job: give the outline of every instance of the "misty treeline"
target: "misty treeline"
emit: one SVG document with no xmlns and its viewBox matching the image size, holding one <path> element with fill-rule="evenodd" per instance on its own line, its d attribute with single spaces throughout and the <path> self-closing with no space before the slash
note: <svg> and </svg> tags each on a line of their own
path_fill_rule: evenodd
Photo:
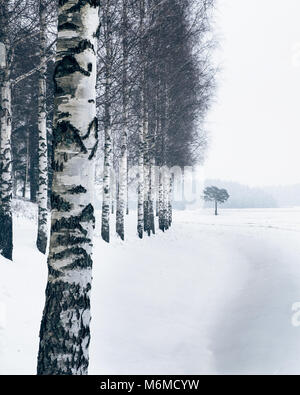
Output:
<svg viewBox="0 0 300 395">
<path fill-rule="evenodd" d="M 102 0 L 99 13 L 100 25 L 98 32 L 96 102 L 99 142 L 95 150 L 96 164 L 95 183 L 101 186 L 102 213 L 96 220 L 100 222 L 102 238 L 109 243 L 111 232 L 117 232 L 121 239 L 125 238 L 125 218 L 129 211 L 128 198 L 130 185 L 136 185 L 137 233 L 141 239 L 144 233 L 150 235 L 156 232 L 155 217 L 158 216 L 158 228 L 165 232 L 172 224 L 172 189 L 175 175 L 165 170 L 174 166 L 193 166 L 203 158 L 206 148 L 205 115 L 210 103 L 214 80 L 214 70 L 210 62 L 212 43 L 210 29 L 213 0 Z M 53 111 L 56 86 L 53 78 L 56 54 L 58 6 L 67 2 L 63 0 L 0 0 L 0 53 L 1 59 L 0 76 L 1 98 L 0 182 L 0 250 L 7 259 L 12 259 L 12 213 L 11 202 L 13 197 L 28 199 L 39 204 L 37 246 L 42 253 L 46 252 L 48 229 L 48 210 L 51 205 L 51 187 L 54 167 L 53 148 L 55 137 L 53 133 Z M 67 22 L 62 29 L 73 29 Z M 70 60 L 69 69 L 75 67 Z"/>
</svg>

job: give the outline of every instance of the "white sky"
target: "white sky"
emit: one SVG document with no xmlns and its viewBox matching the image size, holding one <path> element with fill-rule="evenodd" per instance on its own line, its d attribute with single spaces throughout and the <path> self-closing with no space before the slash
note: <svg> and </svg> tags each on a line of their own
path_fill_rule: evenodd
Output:
<svg viewBox="0 0 300 395">
<path fill-rule="evenodd" d="M 291 184 L 300 182 L 300 0 L 217 0 L 216 21 L 215 30 L 221 46 L 216 53 L 217 62 L 222 69 L 218 77 L 218 89 L 215 102 L 208 116 L 208 128 L 210 132 L 210 148 L 205 166 L 205 178 L 216 178 L 236 181 L 252 185 L 268 185 Z"/>
</svg>

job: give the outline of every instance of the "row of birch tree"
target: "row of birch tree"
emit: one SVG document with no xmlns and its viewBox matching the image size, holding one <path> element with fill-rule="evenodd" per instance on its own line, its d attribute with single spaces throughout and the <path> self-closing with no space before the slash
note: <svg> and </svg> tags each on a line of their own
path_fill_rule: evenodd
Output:
<svg viewBox="0 0 300 395">
<path fill-rule="evenodd" d="M 126 216 L 129 210 L 129 191 L 131 183 L 136 185 L 137 235 L 142 238 L 144 233 L 150 235 L 156 233 L 154 217 L 158 217 L 158 228 L 165 232 L 172 224 L 172 189 L 175 175 L 165 170 L 174 166 L 182 168 L 195 165 L 203 156 L 206 148 L 206 135 L 204 127 L 204 116 L 209 105 L 213 84 L 213 72 L 209 56 L 212 41 L 209 37 L 212 1 L 176 0 L 103 0 L 99 15 L 101 26 L 97 56 L 96 106 L 100 148 L 96 154 L 98 172 L 96 182 L 102 186 L 101 234 L 104 240 L 109 243 L 111 233 L 116 232 L 124 241 Z M 11 203 L 13 196 L 28 198 L 38 204 L 38 222 L 37 247 L 44 254 L 47 246 L 48 222 L 53 166 L 53 96 L 55 89 L 53 74 L 57 35 L 57 9 L 55 0 L 1 0 L 0 16 L 1 20 L 0 38 L 2 59 L 1 76 L 0 216 L 1 220 L 0 237 L 0 250 L 6 258 L 12 259 L 13 239 Z M 138 170 L 133 174 L 129 170 L 133 168 Z"/>
<path fill-rule="evenodd" d="M 86 374 L 88 370 L 90 334 L 90 299 L 92 272 L 93 231 L 99 215 L 95 210 L 94 200 L 95 184 L 102 185 L 101 235 L 109 243 L 112 231 L 125 240 L 125 222 L 129 207 L 131 184 L 136 197 L 137 221 L 137 234 L 139 238 L 156 233 L 155 220 L 157 215 L 159 229 L 165 231 L 172 225 L 172 195 L 174 175 L 168 168 L 192 166 L 202 158 L 206 149 L 205 115 L 210 103 L 214 74 L 209 58 L 211 45 L 210 30 L 212 0 L 101 0 L 48 0 L 0 0 L 0 252 L 6 259 L 13 259 L 13 232 L 12 197 L 29 197 L 38 206 L 37 247 L 44 254 L 49 244 L 46 301 L 41 324 L 38 360 L 38 374 Z M 51 227 L 48 213 L 51 208 Z M 110 214 L 116 210 L 115 218 Z"/>
</svg>

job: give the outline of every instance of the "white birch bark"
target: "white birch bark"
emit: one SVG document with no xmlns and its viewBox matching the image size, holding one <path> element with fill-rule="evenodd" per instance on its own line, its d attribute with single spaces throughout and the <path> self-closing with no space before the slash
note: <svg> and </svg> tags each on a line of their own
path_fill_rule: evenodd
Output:
<svg viewBox="0 0 300 395">
<path fill-rule="evenodd" d="M 98 142 L 96 110 L 96 57 L 99 22 L 98 12 L 100 0 L 60 0 L 59 5 L 58 32 L 56 63 L 54 75 L 55 87 L 54 118 L 54 150 L 51 225 L 51 232 L 48 262 L 48 281 L 46 291 L 46 302 L 40 332 L 40 343 L 38 359 L 38 374 L 49 375 L 76 375 L 87 374 L 89 358 L 88 351 L 90 340 L 90 297 L 92 274 L 92 239 L 95 220 L 93 204 L 94 186 L 94 158 Z"/>
<path fill-rule="evenodd" d="M 147 105 L 146 100 L 147 102 L 147 97 L 144 92 L 144 98 L 143 102 L 144 106 L 143 113 L 143 123 L 144 145 L 144 230 L 150 237 L 150 232 L 151 232 L 150 228 L 149 215 L 149 204 L 150 182 L 150 154 L 149 129 L 148 114 Z M 145 78 L 143 83 L 146 84 Z"/>
<path fill-rule="evenodd" d="M 28 182 L 29 174 L 29 133 L 30 133 L 28 129 L 26 132 L 26 154 L 25 167 L 25 171 L 23 187 L 22 197 L 25 198 L 26 198 L 26 191 Z"/>
<path fill-rule="evenodd" d="M 13 243 L 12 205 L 12 166 L 11 143 L 11 85 L 9 79 L 9 73 L 7 69 L 3 73 L 3 78 L 1 82 L 1 107 L 0 112 L 1 116 L 0 123 L 1 127 L 0 156 L 0 177 L 0 254 L 12 261 Z"/>
<path fill-rule="evenodd" d="M 111 119 L 110 106 L 111 69 L 111 39 L 112 31 L 111 33 L 110 5 L 111 7 L 110 0 L 106 0 L 106 8 L 104 11 L 104 23 L 105 45 L 106 54 L 105 67 L 105 93 L 104 136 L 104 159 L 103 182 L 103 192 L 102 215 L 102 224 L 101 233 L 103 240 L 109 243 L 110 239 L 110 212 L 111 188 L 111 183 L 112 153 Z"/>
<path fill-rule="evenodd" d="M 155 183 L 156 179 L 155 168 L 155 158 L 153 155 L 150 160 L 150 168 L 149 189 L 149 193 L 148 197 L 149 203 L 149 208 L 148 206 L 149 214 L 148 212 L 149 220 L 150 230 L 154 235 L 155 233 L 155 226 L 154 211 L 155 191 Z"/>
<path fill-rule="evenodd" d="M 169 186 L 168 203 L 168 227 L 170 228 L 172 224 L 173 210 L 173 204 L 172 206 L 173 200 L 173 191 L 174 179 L 174 175 L 172 174 L 170 174 L 169 182 Z"/>
<path fill-rule="evenodd" d="M 122 133 L 121 154 L 119 169 L 118 197 L 117 203 L 116 226 L 116 231 L 120 238 L 124 241 L 124 218 L 127 193 L 127 165 L 127 138 L 128 134 L 127 130 L 128 110 L 128 84 L 127 79 L 128 57 L 127 28 L 128 29 L 127 22 L 128 24 L 127 17 L 128 18 L 127 14 L 128 0 L 123 0 L 123 6 L 122 10 L 123 14 L 122 18 L 123 20 L 123 44 L 122 42 L 123 50 L 123 129 Z"/>
<path fill-rule="evenodd" d="M 1 97 L 0 112 L 0 199 L 0 254 L 12 261 L 13 245 L 13 233 L 12 210 L 12 165 L 11 142 L 12 121 L 11 106 L 11 93 L 10 66 L 12 54 L 9 57 L 9 52 L 10 48 L 7 31 L 7 24 L 8 6 L 7 2 L 0 2 L 0 39 L 2 56 L 0 70 L 0 93 Z"/>
<path fill-rule="evenodd" d="M 46 252 L 48 232 L 48 211 L 47 207 L 48 197 L 48 152 L 47 145 L 46 108 L 46 73 L 47 69 L 46 60 L 46 9 L 44 0 L 40 0 L 40 60 L 41 66 L 39 72 L 39 85 L 38 108 L 38 122 L 39 144 L 38 148 L 39 164 L 39 180 L 37 197 L 38 207 L 38 223 L 37 246 L 39 251 L 45 254 Z"/>
<path fill-rule="evenodd" d="M 158 210 L 159 228 L 160 230 L 165 231 L 164 215 L 164 172 L 162 166 L 159 170 L 159 176 L 158 195 Z"/>
<path fill-rule="evenodd" d="M 140 100 L 140 107 L 138 131 L 139 139 L 138 165 L 138 206 L 137 231 L 139 238 L 143 239 L 144 225 L 144 125 L 143 121 L 144 99 L 144 73 L 142 73 L 139 90 Z M 140 0 L 140 59 L 143 60 L 144 50 L 144 40 L 143 36 L 144 32 L 145 6 L 145 0 Z"/>
<path fill-rule="evenodd" d="M 140 116 L 139 123 L 139 141 L 138 164 L 138 219 L 137 230 L 139 238 L 143 239 L 144 221 L 144 139 L 143 126 L 141 121 L 141 117 Z"/>
</svg>

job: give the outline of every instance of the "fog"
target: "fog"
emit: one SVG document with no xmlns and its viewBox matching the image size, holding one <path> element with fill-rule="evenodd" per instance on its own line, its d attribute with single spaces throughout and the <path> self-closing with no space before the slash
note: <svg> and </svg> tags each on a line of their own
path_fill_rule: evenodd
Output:
<svg viewBox="0 0 300 395">
<path fill-rule="evenodd" d="M 210 148 L 204 170 L 206 178 L 231 180 L 252 186 L 296 184 L 300 182 L 300 157 L 299 153 L 300 139 L 300 121 L 299 117 L 300 99 L 300 26 L 299 22 L 300 8 L 300 0 L 286 0 L 283 4 L 281 0 L 219 0 L 217 6 L 215 29 L 216 37 L 221 44 L 215 53 L 215 61 L 221 70 L 217 79 L 218 86 L 215 102 L 209 114 L 207 125 L 210 135 Z"/>
</svg>

